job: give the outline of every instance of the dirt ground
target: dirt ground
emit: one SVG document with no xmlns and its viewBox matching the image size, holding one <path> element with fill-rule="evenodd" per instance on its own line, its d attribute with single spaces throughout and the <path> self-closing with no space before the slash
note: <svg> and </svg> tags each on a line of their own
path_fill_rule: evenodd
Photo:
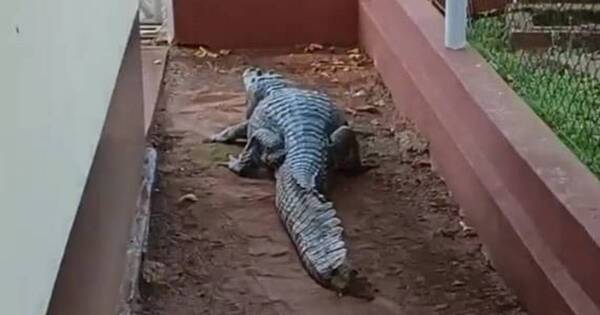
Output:
<svg viewBox="0 0 600 315">
<path fill-rule="evenodd" d="M 353 50 L 317 49 L 308 53 L 301 49 L 282 51 L 239 51 L 216 58 L 199 54 L 190 49 L 176 48 L 171 51 L 167 69 L 164 102 L 156 114 L 152 141 L 159 149 L 159 183 L 153 197 L 148 253 L 144 261 L 138 315 L 247 314 L 300 314 L 304 315 L 335 314 L 485 314 L 525 314 L 514 297 L 487 263 L 481 252 L 476 233 L 462 223 L 457 205 L 453 202 L 443 181 L 432 169 L 427 144 L 410 123 L 395 114 L 390 96 L 367 58 Z M 345 228 L 351 261 L 377 288 L 376 299 L 370 302 L 349 297 L 341 298 L 315 284 L 303 269 L 274 209 L 274 185 L 271 181 L 239 178 L 216 164 L 226 159 L 227 154 L 239 152 L 241 147 L 202 143 L 206 137 L 241 119 L 245 109 L 240 75 L 247 65 L 263 66 L 279 70 L 308 85 L 326 90 L 346 111 L 354 129 L 359 133 L 364 158 L 380 167 L 357 177 L 339 177 L 333 185 L 332 197 Z"/>
</svg>

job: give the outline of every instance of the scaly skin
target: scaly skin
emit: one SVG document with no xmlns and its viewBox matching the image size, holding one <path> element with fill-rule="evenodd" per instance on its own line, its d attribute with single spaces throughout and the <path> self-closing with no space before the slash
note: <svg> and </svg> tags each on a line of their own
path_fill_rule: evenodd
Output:
<svg viewBox="0 0 600 315">
<path fill-rule="evenodd" d="M 371 298 L 367 282 L 356 274 L 348 262 L 346 245 L 342 235 L 343 229 L 331 202 L 324 197 L 328 168 L 350 172 L 365 169 L 361 163 L 358 144 L 354 133 L 333 103 L 325 94 L 312 90 L 302 89 L 275 72 L 250 67 L 243 73 L 243 80 L 247 95 L 247 120 L 229 128 L 211 137 L 208 141 L 229 143 L 245 137 L 248 141 L 238 157 L 230 157 L 227 167 L 240 176 L 253 176 L 256 170 L 265 166 L 275 170 L 276 186 L 276 206 L 279 215 L 306 269 L 315 280 L 341 294 L 361 295 L 366 298 Z M 363 293 L 352 293 L 357 283 L 361 283 Z"/>
</svg>

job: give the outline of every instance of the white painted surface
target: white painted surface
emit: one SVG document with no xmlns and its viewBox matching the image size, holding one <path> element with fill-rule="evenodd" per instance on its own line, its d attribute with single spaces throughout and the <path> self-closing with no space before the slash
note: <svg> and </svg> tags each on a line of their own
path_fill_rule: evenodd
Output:
<svg viewBox="0 0 600 315">
<path fill-rule="evenodd" d="M 135 0 L 0 0 L 0 314 L 13 315 L 45 315 L 50 295 L 101 131 L 112 91 L 138 4 Z"/>
<path fill-rule="evenodd" d="M 165 15 L 164 19 L 163 26 L 166 27 L 167 37 L 167 41 L 172 44 L 174 37 L 175 30 L 174 27 L 174 19 L 173 4 L 173 0 L 163 0 L 164 6 Z"/>
<path fill-rule="evenodd" d="M 445 5 L 445 45 L 447 48 L 456 50 L 465 48 L 467 42 L 466 34 L 467 22 L 467 14 L 468 0 L 446 0 Z"/>
<path fill-rule="evenodd" d="M 164 14 L 163 9 L 164 5 L 162 0 L 139 0 L 139 14 L 141 23 L 158 24 L 162 24 L 164 19 Z"/>
</svg>

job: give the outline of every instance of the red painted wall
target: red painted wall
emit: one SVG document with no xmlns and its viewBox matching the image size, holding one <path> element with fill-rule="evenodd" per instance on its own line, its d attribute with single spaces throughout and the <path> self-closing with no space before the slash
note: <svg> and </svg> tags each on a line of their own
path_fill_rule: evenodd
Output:
<svg viewBox="0 0 600 315">
<path fill-rule="evenodd" d="M 332 44 L 349 46 L 357 43 L 357 0 L 200 0 L 173 0 L 173 8 L 175 24 L 175 31 L 174 40 L 177 44 L 186 45 L 206 45 L 213 48 L 244 48 L 286 46 L 311 43 Z"/>
</svg>

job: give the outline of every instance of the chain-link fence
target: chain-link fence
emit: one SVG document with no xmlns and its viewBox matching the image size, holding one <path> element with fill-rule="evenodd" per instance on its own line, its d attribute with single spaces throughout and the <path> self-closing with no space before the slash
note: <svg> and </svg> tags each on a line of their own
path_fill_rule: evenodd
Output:
<svg viewBox="0 0 600 315">
<path fill-rule="evenodd" d="M 531 0 L 471 0 L 471 17 L 469 25 L 469 40 L 513 88 L 593 172 L 600 176 L 600 0 L 573 0 L 569 1 Z M 476 10 L 484 6 L 488 10 Z M 481 4 L 488 1 L 487 6 Z"/>
</svg>

